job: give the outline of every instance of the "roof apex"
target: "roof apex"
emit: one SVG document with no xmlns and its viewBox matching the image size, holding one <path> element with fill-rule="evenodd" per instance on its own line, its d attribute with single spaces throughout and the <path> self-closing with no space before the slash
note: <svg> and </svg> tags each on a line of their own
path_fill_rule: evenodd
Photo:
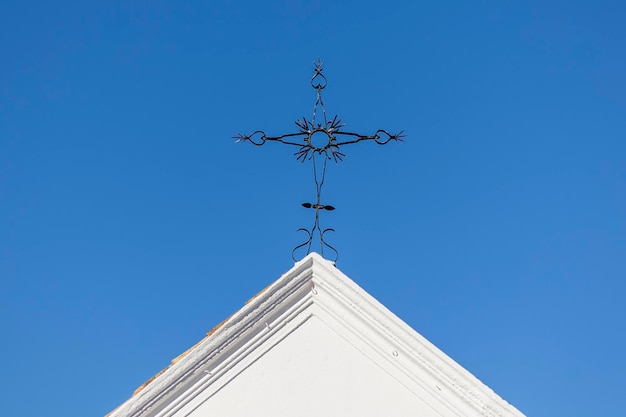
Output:
<svg viewBox="0 0 626 417">
<path fill-rule="evenodd" d="M 503 400 L 490 389 L 406 324 L 339 270 L 332 262 L 313 252 L 298 262 L 277 280 L 253 297 L 237 312 L 209 332 L 205 338 L 174 360 L 172 364 L 139 388 L 131 398 L 110 413 L 107 417 L 177 417 L 179 411 L 184 409 L 205 391 L 218 390 L 238 375 L 233 373 L 235 368 L 245 369 L 279 343 L 312 316 L 317 317 L 360 350 L 368 352 L 370 359 L 421 398 L 426 398 L 431 402 L 445 405 L 445 416 L 523 416 L 520 412 Z"/>
</svg>

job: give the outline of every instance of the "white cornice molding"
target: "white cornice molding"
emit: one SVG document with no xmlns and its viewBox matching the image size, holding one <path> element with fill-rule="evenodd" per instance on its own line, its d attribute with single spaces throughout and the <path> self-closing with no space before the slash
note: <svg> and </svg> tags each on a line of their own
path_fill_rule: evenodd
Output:
<svg viewBox="0 0 626 417">
<path fill-rule="evenodd" d="M 474 409 L 477 415 L 490 417 L 523 416 L 523 414 L 505 401 L 492 390 L 409 326 L 330 263 L 320 257 L 319 262 L 316 263 L 313 281 L 321 286 L 327 286 L 334 297 L 338 299 L 345 305 L 349 305 L 363 324 L 372 329 L 368 334 L 371 343 L 377 339 L 378 346 L 392 350 L 391 353 L 398 368 L 407 373 L 418 384 L 425 375 L 418 370 L 425 371 L 438 383 L 430 388 L 432 393 L 444 397 L 446 402 L 467 405 Z M 466 407 L 458 406 L 453 408 L 466 412 Z M 362 329 L 362 327 L 352 325 L 352 328 Z M 459 415 L 467 415 L 460 411 Z"/>
<path fill-rule="evenodd" d="M 356 346 L 368 346 L 366 354 L 408 388 L 441 403 L 450 410 L 450 415 L 467 416 L 510 417 L 523 415 L 396 316 L 320 255 L 312 253 L 251 300 L 197 345 L 132 397 L 106 417 L 170 417 L 187 415 L 197 403 L 226 384 L 248 366 L 310 317 L 315 315 L 338 327 L 342 336 Z"/>
</svg>

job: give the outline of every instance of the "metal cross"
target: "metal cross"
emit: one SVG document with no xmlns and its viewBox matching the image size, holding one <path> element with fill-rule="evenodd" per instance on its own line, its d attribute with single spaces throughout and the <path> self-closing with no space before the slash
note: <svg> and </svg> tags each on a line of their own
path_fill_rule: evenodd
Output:
<svg viewBox="0 0 626 417">
<path fill-rule="evenodd" d="M 238 133 L 235 137 L 239 143 L 247 141 L 256 146 L 261 146 L 267 142 L 278 142 L 299 148 L 294 154 L 299 161 L 312 160 L 313 171 L 316 188 L 316 203 L 302 203 L 302 207 L 315 209 L 315 216 L 313 225 L 311 229 L 301 228 L 297 230 L 307 233 L 307 240 L 293 249 L 292 258 L 297 261 L 295 254 L 298 249 L 305 247 L 307 256 L 311 251 L 311 247 L 315 233 L 319 234 L 320 254 L 324 257 L 324 246 L 335 252 L 334 262 L 338 257 L 338 251 L 325 240 L 324 234 L 330 231 L 335 232 L 333 228 L 320 229 L 319 216 L 321 210 L 333 211 L 335 207 L 321 203 L 321 195 L 326 173 L 326 164 L 328 160 L 333 159 L 335 163 L 342 161 L 345 156 L 340 147 L 368 140 L 383 146 L 391 141 L 401 141 L 404 136 L 402 131 L 396 134 L 391 134 L 385 130 L 379 129 L 372 135 L 364 135 L 340 130 L 345 126 L 336 115 L 331 121 L 327 119 L 325 107 L 322 98 L 322 90 L 327 86 L 327 80 L 323 73 L 322 62 L 318 60 L 314 65 L 314 74 L 311 79 L 311 85 L 317 92 L 317 98 L 314 105 L 312 119 L 308 120 L 304 117 L 295 121 L 299 131 L 278 136 L 269 136 L 262 130 L 258 130 L 249 135 Z M 323 123 L 317 122 L 316 118 L 318 109 L 322 111 Z"/>
</svg>

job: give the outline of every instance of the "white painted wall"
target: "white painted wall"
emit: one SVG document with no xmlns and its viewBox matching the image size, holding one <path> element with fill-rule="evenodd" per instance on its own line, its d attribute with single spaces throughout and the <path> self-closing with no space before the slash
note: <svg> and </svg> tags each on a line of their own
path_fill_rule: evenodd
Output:
<svg viewBox="0 0 626 417">
<path fill-rule="evenodd" d="M 297 417 L 379 417 L 388 416 L 407 417 L 452 415 L 439 412 L 410 391 L 317 318 L 313 316 L 292 333 L 191 413 L 190 417 L 206 417 L 210 416 L 231 417 L 254 416 Z"/>
</svg>

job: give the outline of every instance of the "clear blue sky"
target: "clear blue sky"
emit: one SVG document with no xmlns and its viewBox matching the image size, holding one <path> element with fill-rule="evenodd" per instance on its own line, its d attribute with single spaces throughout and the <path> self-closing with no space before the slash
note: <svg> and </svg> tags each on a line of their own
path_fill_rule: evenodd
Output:
<svg viewBox="0 0 626 417">
<path fill-rule="evenodd" d="M 368 133 L 380 128 L 406 131 L 406 141 L 381 147 L 369 142 L 348 149 L 345 163 L 329 166 L 324 200 L 338 209 L 322 217 L 323 226 L 337 229 L 329 240 L 340 250 L 338 267 L 427 338 L 528 416 L 622 416 L 626 374 L 626 27 L 626 8 L 622 2 L 398 1 L 293 1 L 266 2 L 194 1 L 1 2 L 0 11 L 0 355 L 3 359 L 0 406 L 5 416 L 102 416 L 129 397 L 133 390 L 292 266 L 291 249 L 301 241 L 295 229 L 310 226 L 311 212 L 299 207 L 314 196 L 310 167 L 296 161 L 286 146 L 235 144 L 231 135 L 261 129 L 274 135 L 293 130 L 296 118 L 310 116 L 315 96 L 309 84 L 314 59 L 323 58 L 329 83 L 324 96 L 328 113 L 342 117 L 348 130 Z"/>
</svg>

